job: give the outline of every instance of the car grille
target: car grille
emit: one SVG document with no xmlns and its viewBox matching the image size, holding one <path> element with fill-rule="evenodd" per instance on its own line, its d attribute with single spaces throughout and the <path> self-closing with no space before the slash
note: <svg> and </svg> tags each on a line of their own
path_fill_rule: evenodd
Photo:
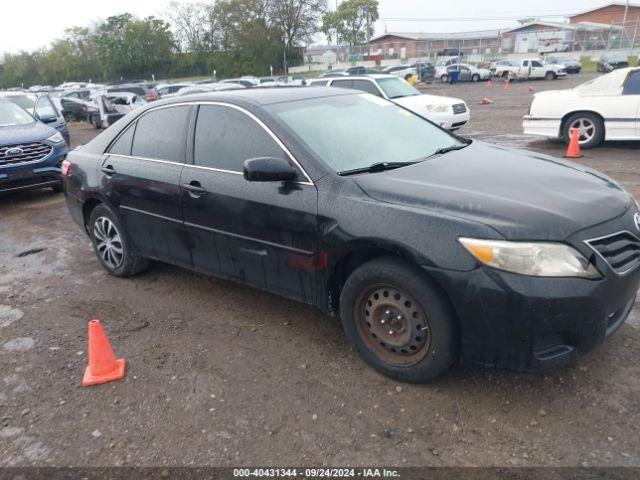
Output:
<svg viewBox="0 0 640 480">
<path fill-rule="evenodd" d="M 627 273 L 640 265 L 640 239 L 629 232 L 625 231 L 613 234 L 608 236 L 586 241 L 589 246 L 596 251 L 615 272 L 621 275 Z"/>
<path fill-rule="evenodd" d="M 466 104 L 462 103 L 459 104 L 455 104 L 452 106 L 454 115 L 455 114 L 461 114 L 466 112 L 467 110 Z"/>
<path fill-rule="evenodd" d="M 13 164 L 36 161 L 41 160 L 52 152 L 52 146 L 38 142 L 33 142 L 31 143 L 27 143 L 10 145 L 0 146 L 0 166 L 9 164 Z"/>
</svg>

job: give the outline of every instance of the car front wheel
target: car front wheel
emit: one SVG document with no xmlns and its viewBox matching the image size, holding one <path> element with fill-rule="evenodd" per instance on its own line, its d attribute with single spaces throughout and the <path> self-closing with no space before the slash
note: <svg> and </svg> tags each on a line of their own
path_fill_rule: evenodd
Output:
<svg viewBox="0 0 640 480">
<path fill-rule="evenodd" d="M 446 75 L 442 75 L 440 79 L 442 83 L 444 83 L 448 82 L 448 75 L 444 74 Z"/>
<path fill-rule="evenodd" d="M 145 269 L 148 265 L 148 261 L 137 254 L 118 218 L 106 205 L 98 205 L 91 213 L 89 221 L 89 230 L 94 250 L 101 264 L 110 274 L 120 277 L 126 277 L 134 275 Z"/>
<path fill-rule="evenodd" d="M 564 123 L 563 138 L 568 144 L 574 129 L 578 129 L 578 139 L 581 148 L 588 149 L 598 146 L 604 139 L 604 125 L 599 116 L 587 112 L 583 113 L 577 113 L 570 116 Z"/>
<path fill-rule="evenodd" d="M 472 77 L 472 81 L 475 82 L 479 82 L 480 80 L 480 75 L 478 74 L 474 74 Z"/>
<path fill-rule="evenodd" d="M 557 76 L 554 72 L 550 71 L 547 71 L 545 75 L 545 80 L 554 80 Z"/>
<path fill-rule="evenodd" d="M 349 276 L 341 293 L 341 318 L 343 327 L 347 336 L 365 362 L 381 373 L 398 380 L 416 383 L 425 382 L 438 376 L 448 369 L 458 358 L 458 339 L 456 318 L 451 308 L 438 289 L 430 283 L 418 269 L 395 258 L 381 257 L 362 265 Z"/>
</svg>

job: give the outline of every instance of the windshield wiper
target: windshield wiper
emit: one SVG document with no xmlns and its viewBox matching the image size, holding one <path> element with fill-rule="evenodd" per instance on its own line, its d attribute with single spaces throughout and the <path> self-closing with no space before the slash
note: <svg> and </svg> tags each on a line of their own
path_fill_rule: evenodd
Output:
<svg viewBox="0 0 640 480">
<path fill-rule="evenodd" d="M 468 143 L 457 145 L 452 145 L 450 146 L 437 149 L 431 156 L 445 154 L 452 151 L 460 150 L 466 147 L 470 144 L 470 142 Z"/>
<path fill-rule="evenodd" d="M 411 162 L 383 162 L 375 163 L 367 167 L 360 168 L 338 172 L 339 176 L 345 176 L 358 174 L 365 173 L 375 173 L 394 169 L 399 168 L 417 163 L 419 163 L 415 161 Z"/>
</svg>

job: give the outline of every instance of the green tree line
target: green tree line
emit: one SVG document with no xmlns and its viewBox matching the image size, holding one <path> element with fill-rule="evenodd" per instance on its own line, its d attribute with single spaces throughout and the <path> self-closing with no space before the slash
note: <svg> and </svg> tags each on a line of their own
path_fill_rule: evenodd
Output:
<svg viewBox="0 0 640 480">
<path fill-rule="evenodd" d="M 94 25 L 69 28 L 46 48 L 30 52 L 24 51 L 6 54 L 0 69 L 0 88 L 41 84 L 55 85 L 67 81 L 84 81 L 103 82 L 134 78 L 164 78 L 181 76 L 210 75 L 215 70 L 220 77 L 269 74 L 271 66 L 280 73 L 288 66 L 302 63 L 304 45 L 312 41 L 317 33 L 324 32 L 330 41 L 340 38 L 341 42 L 352 44 L 367 41 L 373 31 L 373 24 L 378 17 L 378 0 L 344 0 L 336 11 L 328 11 L 327 0 L 218 0 L 213 3 L 186 3 L 172 2 L 163 18 L 151 17 L 140 19 L 128 13 L 112 16 Z"/>
</svg>

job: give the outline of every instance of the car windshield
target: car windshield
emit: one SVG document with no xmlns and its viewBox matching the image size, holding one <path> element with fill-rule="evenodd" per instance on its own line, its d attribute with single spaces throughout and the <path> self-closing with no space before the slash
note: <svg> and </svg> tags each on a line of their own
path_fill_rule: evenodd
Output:
<svg viewBox="0 0 640 480">
<path fill-rule="evenodd" d="M 388 101 L 369 94 L 338 95 L 272 105 L 266 108 L 279 119 L 291 131 L 322 161 L 330 168 L 338 173 L 363 168 L 382 163 L 411 163 L 422 160 L 447 147 L 465 145 L 460 140 L 424 119 Z"/>
<path fill-rule="evenodd" d="M 30 124 L 35 122 L 34 118 L 25 111 L 24 109 L 13 103 L 4 101 L 0 101 L 0 127 L 17 126 Z"/>
<path fill-rule="evenodd" d="M 32 111 L 35 105 L 35 101 L 31 98 L 25 95 L 12 95 L 5 98 L 10 101 L 28 111 Z"/>
<path fill-rule="evenodd" d="M 574 90 L 578 92 L 582 95 L 592 95 L 596 96 L 601 95 L 616 95 L 621 93 L 627 73 L 620 70 L 613 71 L 615 72 L 600 76 L 574 87 Z"/>
<path fill-rule="evenodd" d="M 385 78 L 377 80 L 378 84 L 390 99 L 420 95 L 420 92 L 415 88 L 400 78 L 395 77 L 393 78 Z"/>
</svg>

